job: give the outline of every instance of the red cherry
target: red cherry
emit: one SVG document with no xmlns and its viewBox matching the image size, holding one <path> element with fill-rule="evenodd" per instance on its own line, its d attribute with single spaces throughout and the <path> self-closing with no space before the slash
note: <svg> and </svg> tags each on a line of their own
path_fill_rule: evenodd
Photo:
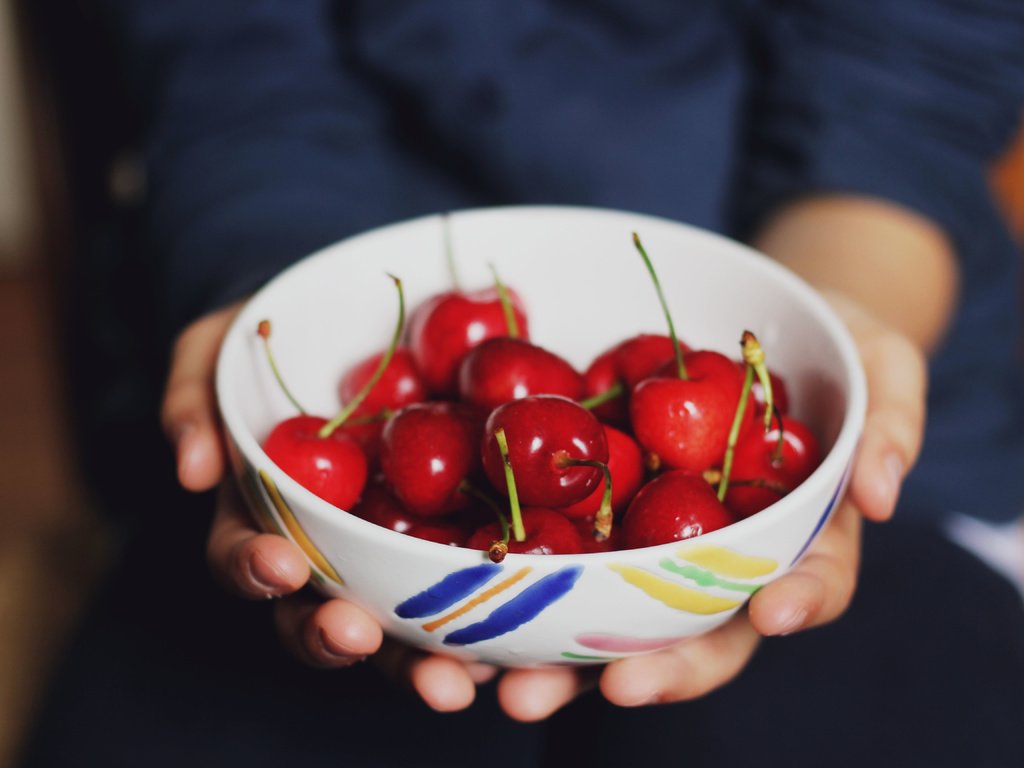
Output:
<svg viewBox="0 0 1024 768">
<path fill-rule="evenodd" d="M 406 405 L 426 400 L 427 394 L 407 348 L 398 347 L 378 380 L 368 391 L 364 399 L 339 428 L 350 434 L 361 446 L 372 464 L 376 462 L 380 452 L 381 434 L 388 415 Z M 366 358 L 347 371 L 339 385 L 339 396 L 343 403 L 352 402 L 373 378 L 386 351 Z"/>
<path fill-rule="evenodd" d="M 675 359 L 671 338 L 663 335 L 640 334 L 618 344 L 595 358 L 584 374 L 584 391 L 581 400 L 604 393 L 617 384 L 622 384 L 626 394 L 595 407 L 593 411 L 599 419 L 617 426 L 625 426 L 628 422 L 628 394 L 637 383 L 653 374 L 656 370 Z M 679 346 L 684 352 L 689 351 L 689 347 L 680 341 Z"/>
<path fill-rule="evenodd" d="M 645 379 L 636 386 L 630 400 L 630 415 L 637 441 L 649 452 L 657 456 L 663 466 L 701 472 L 720 462 L 725 452 L 743 385 L 743 378 L 733 362 L 723 355 L 709 351 L 695 351 L 684 355 L 688 378 L 683 379 L 670 375 Z M 744 433 L 752 423 L 753 407 L 748 399 L 749 418 L 745 420 Z M 670 364 L 671 373 L 675 371 L 674 364 Z"/>
<path fill-rule="evenodd" d="M 726 495 L 726 504 L 738 514 L 747 516 L 773 503 L 805 480 L 820 463 L 820 451 L 817 440 L 806 425 L 794 418 L 786 418 L 783 425 L 781 445 L 779 428 L 766 432 L 754 430 L 737 443 L 733 459 L 729 490 Z"/>
<path fill-rule="evenodd" d="M 459 369 L 459 392 L 461 399 L 482 407 L 489 411 L 508 401 L 538 394 L 560 395 L 573 400 L 579 399 L 583 391 L 583 377 L 563 358 L 520 338 L 496 337 L 484 341 L 466 354 Z"/>
<path fill-rule="evenodd" d="M 516 541 L 513 537 L 508 543 L 508 551 L 512 553 L 525 554 L 575 554 L 583 551 L 583 546 L 576 526 L 563 515 L 554 510 L 541 507 L 530 507 L 522 510 L 522 520 L 526 535 L 525 541 Z M 466 544 L 468 548 L 483 550 L 488 550 L 493 542 L 502 538 L 502 530 L 499 523 L 493 522 L 480 528 L 472 534 Z"/>
<path fill-rule="evenodd" d="M 624 433 L 608 425 L 603 425 L 608 447 L 608 467 L 612 477 L 612 509 L 618 513 L 623 512 L 643 483 L 645 468 L 641 449 L 634 440 Z M 587 497 L 581 501 L 563 508 L 559 511 L 572 519 L 592 517 L 596 514 L 601 504 L 603 492 L 602 483 Z"/>
<path fill-rule="evenodd" d="M 774 428 L 767 432 L 754 430 L 737 444 L 733 460 L 732 475 L 733 480 L 768 479 L 787 486 L 790 490 L 807 478 L 820 463 L 820 451 L 817 439 L 805 424 L 794 418 L 786 418 L 783 425 L 781 445 L 779 428 Z"/>
<path fill-rule="evenodd" d="M 584 384 L 582 399 L 587 399 L 607 392 L 620 383 L 615 361 L 615 347 L 602 353 L 592 361 L 583 374 Z M 601 420 L 618 426 L 624 426 L 628 421 L 627 398 L 624 393 L 589 409 Z"/>
<path fill-rule="evenodd" d="M 417 367 L 429 391 L 439 396 L 448 396 L 456 394 L 458 369 L 467 351 L 488 338 L 508 335 L 508 324 L 497 289 L 489 288 L 473 292 L 452 291 L 436 295 L 419 307 L 410 320 L 408 337 L 410 350 Z M 527 320 L 517 296 L 510 289 L 509 294 L 512 301 L 520 337 L 528 339 Z"/>
<path fill-rule="evenodd" d="M 299 484 L 326 501 L 343 510 L 349 509 L 359 498 L 367 479 L 367 461 L 361 448 L 352 438 L 343 432 L 336 430 L 324 439 L 317 434 L 326 423 L 326 419 L 308 415 L 301 415 L 284 420 L 276 425 L 263 443 L 263 449 L 270 459 Z"/>
<path fill-rule="evenodd" d="M 504 466 L 494 433 L 500 428 L 504 429 L 509 447 L 509 459 L 514 472 L 520 501 L 525 505 L 567 506 L 581 500 L 600 484 L 603 473 L 593 466 L 577 466 L 572 462 L 587 461 L 606 463 L 608 459 L 608 446 L 602 426 L 592 414 L 573 401 L 558 396 L 537 395 L 512 401 L 496 408 L 487 419 L 482 452 L 484 469 L 493 487 L 506 494 Z"/>
<path fill-rule="evenodd" d="M 782 491 L 773 489 L 763 485 L 742 485 L 734 483 L 728 487 L 724 502 L 725 506 L 738 518 L 746 518 L 764 509 L 778 501 L 785 495 Z"/>
<path fill-rule="evenodd" d="M 478 467 L 482 417 L 479 411 L 467 405 L 445 402 L 429 402 L 406 406 L 389 419 L 382 434 L 381 467 L 390 488 L 402 504 L 414 514 L 424 516 L 440 515 L 467 506 L 470 499 L 460 491 L 460 485 Z"/>
<path fill-rule="evenodd" d="M 735 519 L 718 499 L 714 490 L 701 475 L 682 470 L 673 470 L 658 476 L 639 491 L 627 511 L 622 524 L 622 542 L 624 548 L 641 548 L 691 538 L 727 526 Z"/>
<path fill-rule="evenodd" d="M 427 393 L 408 348 L 397 347 L 383 373 L 357 409 L 352 414 L 352 418 L 375 415 L 385 409 L 393 411 L 410 404 L 427 400 Z M 346 403 L 354 399 L 357 395 L 372 378 L 386 352 L 382 351 L 362 360 L 347 371 L 340 381 L 339 392 L 341 402 Z"/>
</svg>

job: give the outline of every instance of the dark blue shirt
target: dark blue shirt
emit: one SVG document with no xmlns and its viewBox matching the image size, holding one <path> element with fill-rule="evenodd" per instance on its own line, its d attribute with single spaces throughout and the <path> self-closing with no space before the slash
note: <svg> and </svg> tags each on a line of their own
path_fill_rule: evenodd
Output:
<svg viewBox="0 0 1024 768">
<path fill-rule="evenodd" d="M 175 330 L 208 309 L 247 293 L 289 263 L 322 245 L 364 229 L 428 212 L 499 203 L 563 203 L 605 206 L 655 213 L 744 238 L 778 205 L 804 194 L 844 192 L 882 197 L 921 212 L 942 226 L 956 245 L 962 272 L 961 310 L 933 364 L 932 410 L 924 455 L 903 496 L 910 510 L 958 510 L 999 520 L 1024 512 L 1024 384 L 1020 364 L 1017 254 L 991 198 L 986 172 L 1019 123 L 1024 95 L 1024 6 L 1017 0 L 964 3 L 918 0 L 764 2 L 704 0 L 466 0 L 330 2 L 323 0 L 107 0 L 106 5 L 145 130 L 148 248 L 166 329 Z"/>
</svg>

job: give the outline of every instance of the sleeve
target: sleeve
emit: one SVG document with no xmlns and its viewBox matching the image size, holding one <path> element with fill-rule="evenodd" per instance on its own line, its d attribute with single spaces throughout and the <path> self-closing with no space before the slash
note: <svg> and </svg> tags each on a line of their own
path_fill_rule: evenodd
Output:
<svg viewBox="0 0 1024 768">
<path fill-rule="evenodd" d="M 318 0 L 105 0 L 104 6 L 142 122 L 142 151 L 146 181 L 146 258 L 152 259 L 159 316 L 169 335 L 204 312 L 246 294 L 294 260 L 341 237 L 397 219 L 463 205 L 456 188 L 396 141 L 394 108 L 358 74 L 345 45 L 344 4 Z"/>
<path fill-rule="evenodd" d="M 785 200 L 822 191 L 856 193 L 888 199 L 920 212 L 942 226 L 957 244 L 966 242 L 979 224 L 979 207 L 992 207 L 987 175 L 991 162 L 1007 144 L 1021 120 L 1024 103 L 1024 4 L 1017 0 L 864 0 L 782 0 L 763 4 L 754 36 L 761 81 L 749 124 L 750 161 L 740 217 L 741 228 L 748 233 Z"/>
<path fill-rule="evenodd" d="M 913 209 L 940 225 L 952 240 L 961 272 L 959 306 L 947 335 L 931 362 L 928 427 L 921 457 L 904 486 L 901 503 L 911 514 L 930 518 L 936 510 L 958 510 L 993 521 L 1019 517 L 1024 491 L 1024 430 L 1024 363 L 1012 348 L 1020 327 L 1020 257 L 991 191 L 989 169 L 1020 126 L 1024 101 L 1024 4 L 1018 0 L 781 0 L 757 6 L 761 21 L 752 32 L 763 79 L 748 122 L 748 166 L 741 181 L 740 230 L 750 235 L 764 218 L 788 200 L 809 194 L 842 192 L 882 198 Z"/>
</svg>

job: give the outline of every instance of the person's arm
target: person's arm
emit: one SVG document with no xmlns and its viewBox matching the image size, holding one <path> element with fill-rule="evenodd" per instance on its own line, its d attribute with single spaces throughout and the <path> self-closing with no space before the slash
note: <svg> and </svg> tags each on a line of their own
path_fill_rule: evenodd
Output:
<svg viewBox="0 0 1024 768">
<path fill-rule="evenodd" d="M 959 268 L 951 241 L 936 223 L 911 210 L 881 199 L 846 195 L 818 196 L 798 200 L 771 216 L 754 238 L 753 245 L 805 278 L 819 290 L 843 294 L 927 352 L 938 346 L 952 318 L 959 290 Z"/>
<path fill-rule="evenodd" d="M 217 0 L 100 0 L 139 114 L 146 181 L 145 257 L 150 263 L 153 283 L 150 287 L 166 337 L 175 337 L 162 411 L 162 424 L 175 450 L 180 483 L 192 492 L 213 489 L 225 479 L 224 447 L 213 390 L 214 363 L 224 334 L 243 297 L 292 262 L 338 239 L 390 221 L 466 204 L 455 186 L 394 144 L 392 107 L 347 66 L 343 17 L 329 0 Z M 341 667 L 379 651 L 384 640 L 379 625 L 362 610 L 340 599 L 319 603 L 295 594 L 309 579 L 309 568 L 300 551 L 283 538 L 257 532 L 230 481 L 222 486 L 207 546 L 212 571 L 227 587 L 247 598 L 284 597 L 275 606 L 278 628 L 287 647 L 311 665 Z M 397 677 L 408 682 L 436 709 L 460 709 L 472 702 L 476 682 L 492 672 L 459 662 L 387 648 L 376 656 Z"/>
<path fill-rule="evenodd" d="M 952 369 L 969 370 L 968 358 L 998 363 L 991 338 L 971 340 L 977 326 L 993 334 L 992 320 L 1008 314 L 1002 303 L 1015 256 L 990 190 L 989 168 L 1015 134 L 1024 112 L 1024 5 L 1003 0 L 980 0 L 969 5 L 917 0 L 894 3 L 848 3 L 841 0 L 764 3 L 751 32 L 758 72 L 746 134 L 746 162 L 737 180 L 739 228 L 755 245 L 799 273 L 853 313 L 887 328 L 893 339 L 865 359 L 870 377 L 892 364 L 901 343 L 907 346 L 903 357 L 929 355 L 943 373 L 947 402 Z M 971 486 L 951 471 L 929 474 L 933 489 L 913 477 L 918 500 L 970 509 Z M 925 453 L 932 465 L 955 469 L 967 435 L 951 441 L 937 430 Z M 966 394 L 980 400 L 1000 395 L 966 379 L 955 384 L 962 409 Z M 889 434 L 908 430 L 897 412 L 874 419 Z M 995 434 L 978 432 L 977 446 L 1006 441 Z M 906 471 L 911 464 L 892 455 L 887 465 Z M 978 423 L 977 430 L 997 430 L 999 425 Z M 892 374 L 872 384 L 898 383 Z M 1008 500 L 1015 494 L 1004 481 Z"/>
<path fill-rule="evenodd" d="M 767 12 L 756 21 L 760 61 L 755 65 L 763 74 L 749 118 L 750 145 L 744 172 L 737 180 L 741 228 L 753 244 L 796 271 L 825 293 L 855 336 L 868 376 L 870 409 L 847 496 L 810 550 L 790 573 L 759 591 L 750 602 L 747 616 L 711 634 L 653 655 L 611 663 L 601 674 L 600 689 L 614 703 L 625 705 L 692 699 L 727 682 L 750 659 L 758 635 L 787 634 L 829 622 L 845 612 L 856 586 L 861 519 L 882 521 L 893 515 L 902 482 L 920 451 L 924 423 L 927 352 L 934 351 L 948 331 L 956 300 L 976 286 L 987 267 L 987 254 L 971 246 L 979 227 L 998 226 L 987 186 L 987 165 L 1010 137 L 1020 118 L 1024 79 L 1024 7 L 1012 1 L 949 4 L 917 0 L 895 3 L 850 3 L 845 0 L 763 3 Z M 545 672 L 551 678 L 568 680 L 566 672 Z"/>
<path fill-rule="evenodd" d="M 855 334 L 869 380 L 869 415 L 850 492 L 864 515 L 870 519 L 884 520 L 893 512 L 898 488 L 917 457 L 925 411 L 925 354 L 938 344 L 951 319 L 956 302 L 959 274 L 951 242 L 933 222 L 897 205 L 876 199 L 842 196 L 805 197 L 781 210 L 769 219 L 754 241 L 757 247 L 800 274 L 828 297 Z"/>
</svg>

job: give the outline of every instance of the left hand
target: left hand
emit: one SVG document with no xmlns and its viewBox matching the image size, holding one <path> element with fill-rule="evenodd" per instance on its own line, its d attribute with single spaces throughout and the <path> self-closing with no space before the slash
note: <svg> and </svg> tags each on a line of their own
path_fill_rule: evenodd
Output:
<svg viewBox="0 0 1024 768">
<path fill-rule="evenodd" d="M 499 683 L 499 700 L 506 713 L 515 719 L 530 721 L 543 719 L 595 684 L 611 703 L 622 706 L 675 702 L 701 697 L 733 679 L 752 657 L 761 636 L 786 635 L 834 621 L 846 610 L 854 593 L 859 563 L 862 517 L 879 523 L 892 516 L 903 478 L 917 457 L 923 432 L 926 371 L 924 355 L 916 345 L 842 294 L 825 294 L 855 337 L 866 372 L 869 390 L 867 419 L 847 495 L 808 552 L 790 572 L 757 592 L 743 611 L 718 629 L 656 653 L 615 661 L 598 672 L 565 668 L 506 671 Z"/>
</svg>

